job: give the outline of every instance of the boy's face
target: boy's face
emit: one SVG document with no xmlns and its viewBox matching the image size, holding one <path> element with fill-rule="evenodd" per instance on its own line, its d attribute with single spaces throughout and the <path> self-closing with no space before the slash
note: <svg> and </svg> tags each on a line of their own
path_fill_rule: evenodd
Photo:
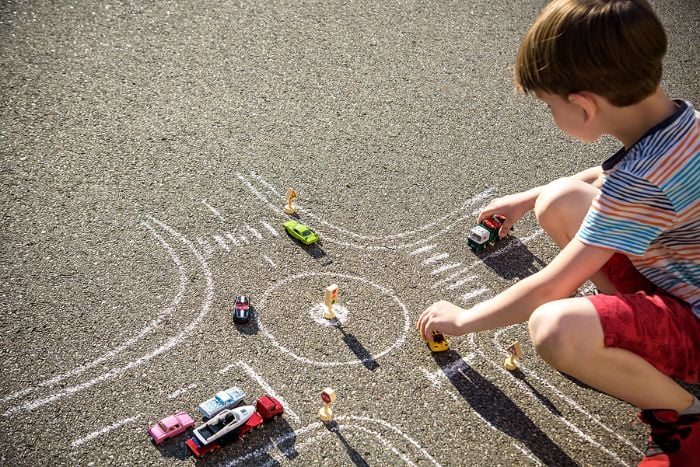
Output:
<svg viewBox="0 0 700 467">
<path fill-rule="evenodd" d="M 547 105 L 558 128 L 567 135 L 575 139 L 586 143 L 595 141 L 601 135 L 592 124 L 590 112 L 580 105 L 572 101 L 561 96 L 537 90 L 535 94 L 537 98 Z"/>
</svg>

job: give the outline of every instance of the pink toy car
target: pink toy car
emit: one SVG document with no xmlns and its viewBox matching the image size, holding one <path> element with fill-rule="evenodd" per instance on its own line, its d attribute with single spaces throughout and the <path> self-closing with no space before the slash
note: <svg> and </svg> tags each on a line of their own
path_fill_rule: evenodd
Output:
<svg viewBox="0 0 700 467">
<path fill-rule="evenodd" d="M 159 444 L 168 439 L 174 437 L 192 427 L 195 425 L 195 421 L 191 418 L 187 412 L 180 411 L 172 415 L 164 418 L 156 424 L 150 427 L 148 431 L 155 444 Z"/>
</svg>

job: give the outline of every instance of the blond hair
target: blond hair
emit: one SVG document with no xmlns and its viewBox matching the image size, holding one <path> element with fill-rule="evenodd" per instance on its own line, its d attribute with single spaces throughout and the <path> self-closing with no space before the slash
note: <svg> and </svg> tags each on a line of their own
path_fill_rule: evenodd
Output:
<svg viewBox="0 0 700 467">
<path fill-rule="evenodd" d="M 613 105 L 624 106 L 634 104 L 655 92 L 660 82 L 662 73 L 662 60 L 667 48 L 667 38 L 663 26 L 649 4 L 644 0 L 554 0 L 545 8 L 526 34 L 520 46 L 515 64 L 515 82 L 517 89 L 527 94 L 539 90 L 565 97 L 572 93 L 587 91 L 603 96 Z"/>
</svg>

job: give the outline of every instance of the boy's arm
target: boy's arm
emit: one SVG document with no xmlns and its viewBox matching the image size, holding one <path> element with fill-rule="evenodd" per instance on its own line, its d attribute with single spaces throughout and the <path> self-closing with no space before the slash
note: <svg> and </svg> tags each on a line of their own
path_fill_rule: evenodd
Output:
<svg viewBox="0 0 700 467">
<path fill-rule="evenodd" d="M 569 243 L 550 264 L 537 273 L 522 280 L 496 296 L 469 309 L 465 310 L 445 301 L 437 302 L 423 312 L 418 322 L 418 328 L 423 336 L 431 335 L 434 330 L 450 335 L 458 335 L 496 328 L 526 321 L 538 306 L 551 301 L 570 297 L 582 283 L 602 267 L 613 254 L 613 250 L 587 245 L 575 238 Z"/>
<path fill-rule="evenodd" d="M 505 236 L 513 225 L 529 211 L 534 208 L 535 202 L 537 198 L 548 185 L 542 185 L 523 192 L 509 195 L 495 199 L 481 211 L 478 217 L 478 223 L 495 214 L 502 214 L 507 218 L 499 232 L 501 237 Z M 601 166 L 596 166 L 584 170 L 570 177 L 593 185 L 599 188 L 602 184 L 602 177 L 603 171 Z"/>
</svg>

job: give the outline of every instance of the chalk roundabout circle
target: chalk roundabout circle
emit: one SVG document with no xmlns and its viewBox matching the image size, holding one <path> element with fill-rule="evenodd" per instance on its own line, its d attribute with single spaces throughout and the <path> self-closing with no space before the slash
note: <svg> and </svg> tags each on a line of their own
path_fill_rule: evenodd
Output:
<svg viewBox="0 0 700 467">
<path fill-rule="evenodd" d="M 345 361 L 323 361 L 311 359 L 298 354 L 281 344 L 269 330 L 264 326 L 259 317 L 262 313 L 254 314 L 259 331 L 264 335 L 280 350 L 300 362 L 318 366 L 335 366 L 364 364 L 370 359 L 375 360 L 393 351 L 404 344 L 410 325 L 410 318 L 406 306 L 392 291 L 373 282 L 363 277 L 339 273 L 323 272 L 306 272 L 290 276 L 275 283 L 264 292 L 255 307 L 262 312 L 272 293 L 294 281 L 312 277 L 331 277 L 360 282 L 377 290 L 383 295 L 394 301 L 402 313 L 404 320 L 403 333 L 390 345 L 368 359 L 357 359 Z M 319 303 L 311 307 L 307 312 L 313 321 L 324 326 L 337 326 L 345 322 L 350 312 L 347 308 L 341 305 L 334 307 L 336 319 L 328 321 L 321 318 L 325 306 Z"/>
</svg>

